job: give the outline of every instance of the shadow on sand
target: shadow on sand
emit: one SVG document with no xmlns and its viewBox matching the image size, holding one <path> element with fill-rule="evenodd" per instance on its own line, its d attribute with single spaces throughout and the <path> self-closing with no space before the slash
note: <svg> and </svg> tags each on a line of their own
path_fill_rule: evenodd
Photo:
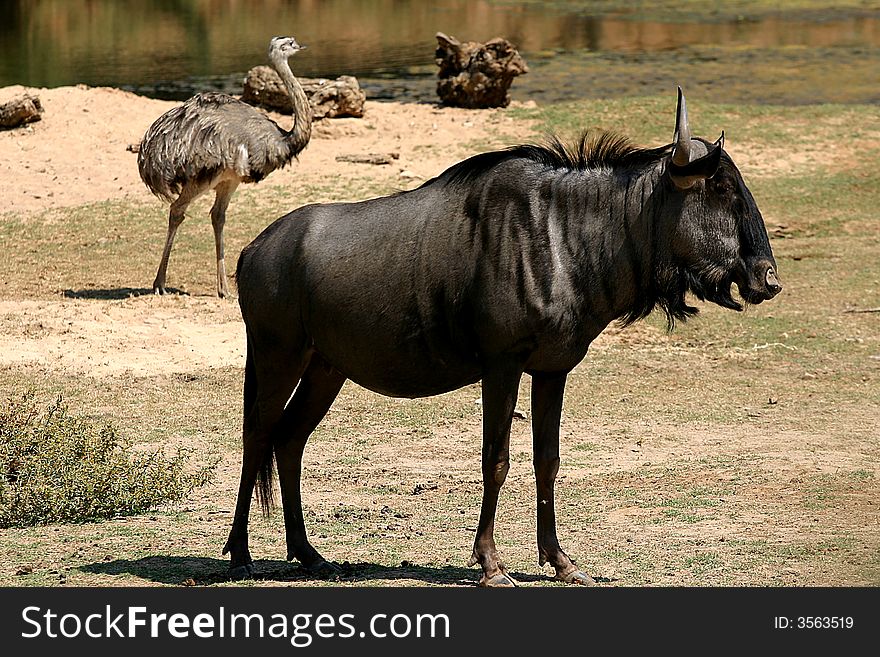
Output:
<svg viewBox="0 0 880 657">
<path fill-rule="evenodd" d="M 328 582 L 351 583 L 384 580 L 414 580 L 434 585 L 475 586 L 479 577 L 479 569 L 452 566 L 432 567 L 420 566 L 405 562 L 396 568 L 372 563 L 347 563 L 337 564 L 341 572 L 329 579 L 320 578 L 309 572 L 296 563 L 277 560 L 258 560 L 254 562 L 255 570 L 254 580 L 268 582 Z M 197 585 L 219 584 L 233 581 L 229 574 L 227 559 L 156 555 L 133 560 L 117 560 L 87 564 L 79 568 L 84 572 L 107 575 L 130 575 L 152 582 L 179 586 L 191 578 Z M 513 578 L 522 583 L 549 580 L 549 576 L 512 572 Z"/>
<path fill-rule="evenodd" d="M 154 291 L 150 288 L 136 288 L 123 287 L 119 288 L 109 288 L 105 289 L 93 288 L 77 290 L 65 289 L 62 294 L 64 298 L 75 299 L 108 300 L 121 300 L 136 297 L 152 295 Z M 172 295 L 189 296 L 188 292 L 174 288 L 166 288 L 166 295 Z"/>
</svg>

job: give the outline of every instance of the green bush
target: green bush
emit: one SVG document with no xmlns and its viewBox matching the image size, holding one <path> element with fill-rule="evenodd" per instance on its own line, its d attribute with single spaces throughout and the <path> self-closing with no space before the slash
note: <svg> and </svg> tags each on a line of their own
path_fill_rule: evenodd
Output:
<svg viewBox="0 0 880 657">
<path fill-rule="evenodd" d="M 71 415 L 61 397 L 41 415 L 30 392 L 17 399 L 10 399 L 0 411 L 0 527 L 27 526 L 59 522 L 77 522 L 139 513 L 164 503 L 179 501 L 195 488 L 210 481 L 216 462 L 194 469 L 187 467 L 188 455 L 180 450 L 169 459 L 162 450 L 146 453 L 132 450 L 131 445 L 121 440 L 112 425 L 97 426 L 87 418 Z"/>
</svg>

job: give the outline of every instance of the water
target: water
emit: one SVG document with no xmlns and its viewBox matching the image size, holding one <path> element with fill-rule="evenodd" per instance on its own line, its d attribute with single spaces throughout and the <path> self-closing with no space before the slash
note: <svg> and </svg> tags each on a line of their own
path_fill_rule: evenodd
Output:
<svg viewBox="0 0 880 657">
<path fill-rule="evenodd" d="M 245 71 L 264 62 L 268 39 L 275 34 L 291 34 L 310 47 L 291 61 L 296 74 L 310 77 L 356 74 L 370 97 L 434 101 L 434 35 L 438 30 L 465 40 L 483 40 L 502 35 L 517 44 L 532 70 L 514 82 L 512 97 L 541 103 L 582 98 L 669 92 L 677 84 L 700 87 L 720 101 L 747 101 L 791 104 L 828 101 L 880 103 L 880 4 L 871 2 L 829 3 L 825 8 L 782 12 L 774 9 L 779 3 L 742 2 L 710 3 L 700 16 L 680 9 L 673 3 L 652 3 L 650 14 L 610 2 L 502 2 L 451 0 L 172 0 L 0 0 L 0 87 L 12 84 L 52 87 L 79 83 L 115 86 L 158 97 L 183 99 L 198 90 L 217 89 L 239 94 Z"/>
</svg>

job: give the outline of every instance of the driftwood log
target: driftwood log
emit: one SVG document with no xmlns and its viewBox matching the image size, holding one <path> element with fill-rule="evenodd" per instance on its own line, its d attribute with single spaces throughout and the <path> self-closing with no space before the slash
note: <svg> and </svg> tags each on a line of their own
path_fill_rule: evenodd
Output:
<svg viewBox="0 0 880 657">
<path fill-rule="evenodd" d="M 0 129 L 10 129 L 28 123 L 40 120 L 43 109 L 38 97 L 27 95 L 14 98 L 0 106 Z"/>
<path fill-rule="evenodd" d="M 434 59 L 439 67 L 437 89 L 438 95 L 444 105 L 472 108 L 506 107 L 510 101 L 509 89 L 515 77 L 529 72 L 527 65 L 514 46 L 507 39 L 495 38 L 483 44 L 476 42 L 460 42 L 454 38 L 438 32 L 436 36 L 438 44 Z"/>
<path fill-rule="evenodd" d="M 364 113 L 365 94 L 354 76 L 341 76 L 334 80 L 303 78 L 298 78 L 312 106 L 314 119 L 342 117 L 362 117 Z M 269 66 L 258 66 L 251 69 L 245 78 L 242 100 L 250 104 L 264 107 L 291 115 L 292 107 L 290 98 L 278 74 Z"/>
</svg>

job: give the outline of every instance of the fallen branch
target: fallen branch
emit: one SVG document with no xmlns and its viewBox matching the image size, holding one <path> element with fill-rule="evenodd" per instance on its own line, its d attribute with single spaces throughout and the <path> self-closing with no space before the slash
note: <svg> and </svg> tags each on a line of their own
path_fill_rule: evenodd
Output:
<svg viewBox="0 0 880 657">
<path fill-rule="evenodd" d="M 392 164 L 394 160 L 399 159 L 399 153 L 395 152 L 384 154 L 342 154 L 335 157 L 335 161 L 344 162 L 380 165 L 385 165 Z"/>
<path fill-rule="evenodd" d="M 871 308 L 859 309 L 857 308 L 844 310 L 844 313 L 880 313 L 880 306 L 875 308 Z"/>
</svg>

